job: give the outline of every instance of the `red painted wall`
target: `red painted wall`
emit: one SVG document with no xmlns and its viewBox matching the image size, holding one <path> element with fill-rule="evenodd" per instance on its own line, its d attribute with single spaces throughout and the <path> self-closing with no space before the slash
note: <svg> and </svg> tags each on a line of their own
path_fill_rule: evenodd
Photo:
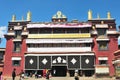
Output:
<svg viewBox="0 0 120 80">
<path fill-rule="evenodd" d="M 19 74 L 21 71 L 22 70 L 24 69 L 24 53 L 25 53 L 27 48 L 26 47 L 25 39 L 23 40 L 22 41 L 21 47 L 21 51 L 22 52 L 18 53 L 13 52 L 14 45 L 12 39 L 8 39 L 10 40 L 7 40 L 6 45 L 5 57 L 4 66 L 3 75 L 6 76 L 12 76 L 9 74 L 12 74 L 12 71 L 15 67 L 16 69 L 16 74 Z M 12 66 L 12 57 L 21 57 L 21 59 L 20 66 Z"/>
<path fill-rule="evenodd" d="M 103 56 L 108 57 L 108 61 L 109 69 L 110 72 L 109 75 L 112 76 L 115 74 L 115 70 L 113 64 L 112 65 L 112 61 L 114 58 L 114 52 L 118 50 L 118 42 L 117 38 L 113 37 L 109 37 L 110 41 L 107 43 L 109 43 L 108 46 L 108 50 L 104 51 L 103 50 L 101 51 L 98 50 L 98 44 L 95 38 L 94 39 L 94 44 L 95 44 L 93 48 L 94 53 L 95 51 L 96 59 L 96 65 L 99 65 L 99 62 L 98 57 L 99 57 Z"/>
</svg>

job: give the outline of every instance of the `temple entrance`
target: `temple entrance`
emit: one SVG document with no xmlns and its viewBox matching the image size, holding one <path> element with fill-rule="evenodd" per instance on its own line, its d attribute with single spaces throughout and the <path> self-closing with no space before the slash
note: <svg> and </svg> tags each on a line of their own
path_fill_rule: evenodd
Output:
<svg viewBox="0 0 120 80">
<path fill-rule="evenodd" d="M 52 76 L 56 76 L 57 78 L 57 76 L 61 77 L 66 76 L 67 68 L 67 66 L 52 66 L 52 72 L 51 70 Z"/>
</svg>

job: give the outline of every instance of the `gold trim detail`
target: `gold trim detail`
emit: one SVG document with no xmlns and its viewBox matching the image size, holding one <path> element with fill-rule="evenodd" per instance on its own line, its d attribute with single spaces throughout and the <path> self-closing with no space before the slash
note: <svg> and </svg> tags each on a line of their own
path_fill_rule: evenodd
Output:
<svg viewBox="0 0 120 80">
<path fill-rule="evenodd" d="M 90 33 L 85 33 L 83 34 L 30 34 L 29 33 L 28 38 L 87 38 L 91 37 Z"/>
</svg>

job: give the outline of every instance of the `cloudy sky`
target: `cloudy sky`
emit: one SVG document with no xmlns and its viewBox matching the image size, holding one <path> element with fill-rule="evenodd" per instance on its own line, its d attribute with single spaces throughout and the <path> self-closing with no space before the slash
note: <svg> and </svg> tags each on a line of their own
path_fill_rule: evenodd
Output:
<svg viewBox="0 0 120 80">
<path fill-rule="evenodd" d="M 69 21 L 71 21 L 73 19 L 78 19 L 80 21 L 87 21 L 87 13 L 89 9 L 91 9 L 93 13 L 93 18 L 96 18 L 97 16 L 97 14 L 99 14 L 101 18 L 106 18 L 108 10 L 109 11 L 111 12 L 111 16 L 116 19 L 117 28 L 119 24 L 120 26 L 120 12 L 119 8 L 120 0 L 88 0 L 1 0 L 0 3 L 0 36 L 2 39 L 2 44 L 1 42 L 0 47 L 5 47 L 6 45 L 6 41 L 3 37 L 3 34 L 5 34 L 7 29 L 8 23 L 10 20 L 11 22 L 12 15 L 15 14 L 18 20 L 21 20 L 23 15 L 25 20 L 26 18 L 26 13 L 29 11 L 33 12 L 32 13 L 32 21 L 35 22 L 40 22 L 51 21 L 51 17 L 58 11 L 62 11 L 62 13 L 66 15 Z"/>
</svg>

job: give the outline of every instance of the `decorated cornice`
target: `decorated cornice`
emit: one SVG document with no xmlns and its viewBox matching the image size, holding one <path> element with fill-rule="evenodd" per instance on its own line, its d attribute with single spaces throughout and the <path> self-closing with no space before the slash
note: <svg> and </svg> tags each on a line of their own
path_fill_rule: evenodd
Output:
<svg viewBox="0 0 120 80">
<path fill-rule="evenodd" d="M 35 23 L 37 24 L 33 23 L 34 24 L 31 23 L 29 24 L 27 24 L 27 28 L 42 28 L 46 27 L 53 28 L 77 28 L 90 27 L 93 25 L 89 23 L 67 23 L 59 24 L 61 23 L 56 24 L 52 23 L 44 24 L 46 23 Z"/>
</svg>

